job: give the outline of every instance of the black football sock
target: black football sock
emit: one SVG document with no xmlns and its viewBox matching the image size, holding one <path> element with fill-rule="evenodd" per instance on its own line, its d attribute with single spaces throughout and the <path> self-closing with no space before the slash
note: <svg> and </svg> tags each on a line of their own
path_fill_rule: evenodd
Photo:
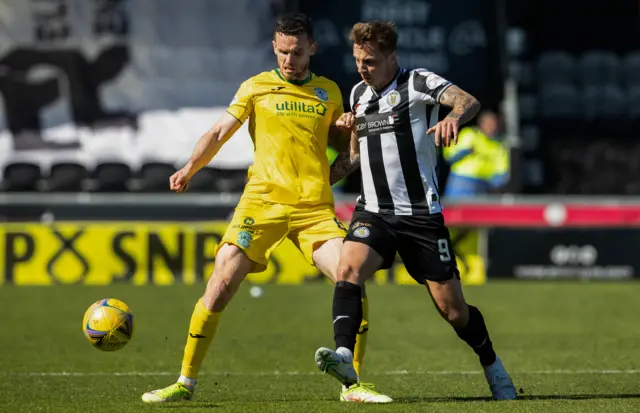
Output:
<svg viewBox="0 0 640 413">
<path fill-rule="evenodd" d="M 333 302 L 333 324 L 336 349 L 340 347 L 345 347 L 353 352 L 356 342 L 356 338 L 363 316 L 362 310 L 361 287 L 346 281 L 338 281 L 335 286 Z"/>
<path fill-rule="evenodd" d="M 454 328 L 458 336 L 470 346 L 479 357 L 482 365 L 487 366 L 493 364 L 496 359 L 496 354 L 493 348 L 482 314 L 476 307 L 469 305 L 469 320 L 465 327 L 461 328 Z"/>
</svg>

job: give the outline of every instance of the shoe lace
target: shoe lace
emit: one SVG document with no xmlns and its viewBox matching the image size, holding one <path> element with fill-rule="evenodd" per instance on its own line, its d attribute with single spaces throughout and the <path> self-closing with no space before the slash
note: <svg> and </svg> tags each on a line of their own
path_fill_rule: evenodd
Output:
<svg viewBox="0 0 640 413">
<path fill-rule="evenodd" d="M 189 391 L 183 384 L 179 383 L 175 383 L 161 390 L 160 393 L 163 395 L 168 395 L 173 393 L 177 391 L 181 394 L 187 394 L 191 393 Z"/>
<path fill-rule="evenodd" d="M 358 388 L 359 389 L 363 389 L 368 392 L 377 395 L 382 394 L 374 390 L 375 386 L 374 384 L 370 383 L 358 382 L 351 386 L 349 389 L 350 390 Z"/>
<path fill-rule="evenodd" d="M 327 360 L 329 361 L 326 361 L 323 372 L 326 373 L 331 367 L 335 367 L 336 366 L 340 363 L 332 360 Z"/>
</svg>

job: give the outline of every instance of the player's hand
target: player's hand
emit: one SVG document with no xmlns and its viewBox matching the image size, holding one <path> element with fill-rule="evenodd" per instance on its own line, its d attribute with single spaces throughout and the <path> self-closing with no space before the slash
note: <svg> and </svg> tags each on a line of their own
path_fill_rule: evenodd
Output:
<svg viewBox="0 0 640 413">
<path fill-rule="evenodd" d="M 436 146 L 441 146 L 449 147 L 453 142 L 454 146 L 458 141 L 458 131 L 459 127 L 458 120 L 454 118 L 445 117 L 444 119 L 432 127 L 427 131 L 427 135 L 434 133 L 434 137 Z"/>
<path fill-rule="evenodd" d="M 179 193 L 184 192 L 188 189 L 188 185 L 190 180 L 190 168 L 186 167 L 181 169 L 172 175 L 169 180 L 170 182 L 170 188 L 171 190 Z"/>
<path fill-rule="evenodd" d="M 355 122 L 355 117 L 353 113 L 351 112 L 346 112 L 348 113 L 343 113 L 338 119 L 335 124 L 336 127 L 342 129 L 347 129 L 349 130 L 354 126 Z"/>
</svg>

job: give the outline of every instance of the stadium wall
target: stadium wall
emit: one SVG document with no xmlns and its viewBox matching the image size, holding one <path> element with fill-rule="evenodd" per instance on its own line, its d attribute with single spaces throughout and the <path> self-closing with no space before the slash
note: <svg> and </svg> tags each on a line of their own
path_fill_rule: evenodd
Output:
<svg viewBox="0 0 640 413">
<path fill-rule="evenodd" d="M 69 284 L 100 285 L 125 282 L 137 285 L 170 285 L 175 283 L 194 284 L 207 280 L 215 265 L 214 249 L 222 237 L 227 225 L 227 221 L 217 221 L 204 223 L 119 221 L 115 222 L 74 222 L 65 221 L 53 223 L 35 223 L 5 224 L 0 227 L 0 246 L 3 277 L 1 283 L 21 286 Z M 256 284 L 272 283 L 285 284 L 296 284 L 324 280 L 320 273 L 307 262 L 291 241 L 285 240 L 273 253 L 266 272 L 249 275 L 248 282 Z M 415 284 L 399 260 L 391 269 L 377 273 L 373 282 L 379 284 L 393 283 L 400 285 Z"/>
<path fill-rule="evenodd" d="M 167 285 L 175 283 L 195 284 L 207 279 L 214 266 L 213 249 L 222 237 L 238 196 L 183 195 L 51 195 L 45 198 L 35 195 L 18 195 L 0 195 L 0 283 L 18 285 L 39 285 L 72 284 L 102 285 L 117 282 L 125 282 L 137 285 Z M 265 272 L 249 276 L 248 281 L 256 284 L 265 283 L 297 284 L 324 280 L 317 270 L 306 262 L 302 255 L 287 239 L 275 251 Z M 484 265 L 479 253 L 479 238 L 476 230 L 474 235 L 467 234 L 457 245 L 458 260 L 463 277 L 469 283 L 479 284 L 485 281 Z M 391 269 L 377 273 L 374 281 L 378 284 L 392 283 L 402 285 L 415 284 L 398 258 Z M 337 202 L 336 213 L 346 222 L 350 221 L 353 199 Z"/>
<path fill-rule="evenodd" d="M 174 0 L 93 0 L 43 1 L 5 0 L 0 15 L 0 66 L 0 166 L 17 162 L 36 163 L 47 174 L 51 165 L 67 162 L 79 163 L 88 169 L 99 163 L 116 161 L 128 164 L 135 172 L 142 163 L 157 162 L 180 165 L 189 157 L 195 139 L 208 129 L 226 107 L 243 81 L 275 65 L 271 41 L 275 14 L 291 6 L 281 0 L 189 0 L 189 8 Z M 320 49 L 312 62 L 313 71 L 337 81 L 347 103 L 350 88 L 359 80 L 346 34 L 353 23 L 363 19 L 383 18 L 397 21 L 402 40 L 399 49 L 401 64 L 410 67 L 427 67 L 460 84 L 480 98 L 485 107 L 495 106 L 503 94 L 498 66 L 495 9 L 489 0 L 465 0 L 454 7 L 436 2 L 408 1 L 401 4 L 377 0 L 355 0 L 349 2 L 330 0 L 323 2 L 300 2 L 299 8 L 313 17 Z M 245 168 L 253 162 L 253 153 L 244 149 L 251 143 L 246 124 L 210 164 L 223 170 Z"/>
<path fill-rule="evenodd" d="M 51 195 L 47 197 L 25 194 L 21 195 L 0 195 L 0 283 L 18 285 L 84 284 L 99 285 L 122 282 L 142 285 L 197 284 L 207 279 L 215 264 L 213 253 L 215 246 L 221 239 L 237 199 L 237 195 Z M 570 199 L 514 197 L 488 197 L 462 203 L 448 204 L 445 211 L 463 281 L 467 284 L 483 284 L 487 278 L 546 279 L 591 279 L 624 280 L 635 278 L 640 270 L 640 260 L 635 252 L 640 236 L 640 200 L 631 198 L 605 202 L 594 199 Z M 249 276 L 248 282 L 294 284 L 324 281 L 316 269 L 307 263 L 291 242 L 286 241 L 274 252 L 266 272 Z M 414 284 L 399 258 L 393 268 L 376 274 L 375 283 Z M 349 222 L 354 199 L 339 197 L 335 210 L 343 221 Z"/>
</svg>

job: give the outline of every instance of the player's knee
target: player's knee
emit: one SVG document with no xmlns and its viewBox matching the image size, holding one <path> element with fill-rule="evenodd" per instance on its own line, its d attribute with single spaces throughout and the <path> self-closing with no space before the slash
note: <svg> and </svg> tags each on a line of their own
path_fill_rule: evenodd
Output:
<svg viewBox="0 0 640 413">
<path fill-rule="evenodd" d="M 207 288 L 203 297 L 203 304 L 212 311 L 219 312 L 223 310 L 229 302 L 235 293 L 238 287 L 248 272 L 250 262 L 246 257 L 240 248 L 234 245 L 225 244 L 219 250 L 216 256 L 215 269 L 207 284 Z"/>
<path fill-rule="evenodd" d="M 342 263 L 338 266 L 337 275 L 337 281 L 346 281 L 355 284 L 361 284 L 360 279 L 360 273 L 359 269 L 352 265 L 347 263 Z"/>
<path fill-rule="evenodd" d="M 204 306 L 211 311 L 220 312 L 224 310 L 234 294 L 234 291 L 231 287 L 232 284 L 230 279 L 215 273 L 209 279 L 205 293 L 202 299 Z"/>
<path fill-rule="evenodd" d="M 440 312 L 443 317 L 452 327 L 457 328 L 462 328 L 467 325 L 469 318 L 469 314 L 468 309 L 465 304 L 465 306 L 459 306 L 451 305 L 447 306 L 440 306 Z"/>
<path fill-rule="evenodd" d="M 447 318 L 448 322 L 455 328 L 463 328 L 468 322 L 469 316 L 468 318 L 468 313 L 458 310 L 453 310 L 448 313 Z"/>
</svg>

